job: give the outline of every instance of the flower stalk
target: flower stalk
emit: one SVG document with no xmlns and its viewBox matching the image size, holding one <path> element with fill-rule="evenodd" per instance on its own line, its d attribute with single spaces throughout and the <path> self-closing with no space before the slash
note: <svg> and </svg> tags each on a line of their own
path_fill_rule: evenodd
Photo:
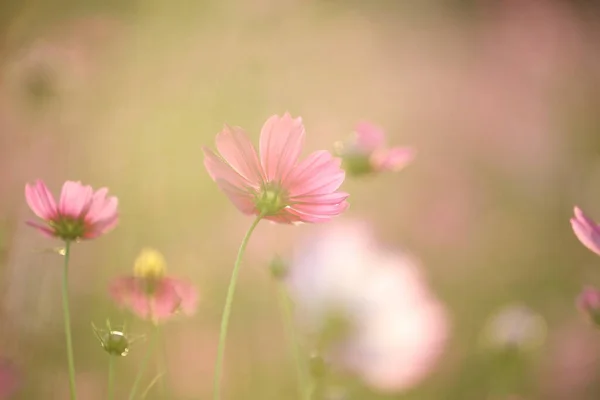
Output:
<svg viewBox="0 0 600 400">
<path fill-rule="evenodd" d="M 260 214 L 254 221 L 247 232 L 241 243 L 231 276 L 226 297 L 225 304 L 222 316 L 217 356 L 215 367 L 214 390 L 213 400 L 220 400 L 221 387 L 220 384 L 221 383 L 225 345 L 232 306 L 234 296 L 242 258 L 248 244 L 250 238 L 253 232 L 262 218 Z"/>
</svg>

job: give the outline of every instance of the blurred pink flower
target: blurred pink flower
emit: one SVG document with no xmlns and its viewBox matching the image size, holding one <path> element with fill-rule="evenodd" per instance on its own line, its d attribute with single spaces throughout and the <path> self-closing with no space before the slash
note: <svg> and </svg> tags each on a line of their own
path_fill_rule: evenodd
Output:
<svg viewBox="0 0 600 400">
<path fill-rule="evenodd" d="M 33 185 L 27 184 L 25 188 L 25 197 L 30 208 L 37 216 L 45 221 L 46 225 L 31 222 L 27 222 L 46 236 L 59 238 L 66 241 L 97 238 L 113 229 L 118 224 L 118 214 L 117 210 L 118 202 L 117 197 L 107 197 L 108 189 L 102 188 L 94 192 L 91 186 L 84 186 L 80 182 L 68 181 L 64 183 L 58 205 L 56 203 L 54 198 L 43 181 L 39 180 Z"/>
<path fill-rule="evenodd" d="M 381 128 L 370 123 L 364 121 L 357 124 L 355 131 L 356 135 L 352 141 L 338 144 L 338 152 L 344 161 L 344 168 L 351 174 L 356 176 L 375 172 L 392 171 L 397 171 L 403 168 L 411 162 L 415 158 L 415 153 L 414 149 L 407 147 L 403 147 L 385 148 L 385 134 Z"/>
<path fill-rule="evenodd" d="M 583 289 L 583 290 L 579 295 L 576 302 L 579 309 L 589 317 L 591 321 L 597 325 L 600 325 L 600 290 L 594 287 L 588 286 Z"/>
<path fill-rule="evenodd" d="M 595 253 L 600 255 L 600 226 L 588 217 L 578 208 L 578 207 L 574 207 L 574 212 L 575 216 L 570 221 L 575 234 L 582 244 Z"/>
<path fill-rule="evenodd" d="M 16 391 L 18 387 L 19 380 L 15 369 L 7 360 L 0 359 L 0 400 L 9 399 Z"/>
<path fill-rule="evenodd" d="M 398 392 L 418 384 L 433 368 L 442 354 L 448 334 L 449 325 L 445 309 L 430 292 L 414 261 L 408 256 L 384 250 L 374 241 L 370 232 L 364 224 L 353 222 L 333 224 L 313 235 L 294 255 L 286 281 L 301 321 L 309 332 L 318 336 L 325 334 L 333 318 L 341 316 L 345 323 L 345 329 L 322 349 L 326 358 L 337 367 L 360 376 L 366 383 L 375 389 L 386 392 Z"/>
<path fill-rule="evenodd" d="M 318 151 L 311 154 L 303 161 L 297 162 L 303 147 L 305 131 L 301 118 L 293 119 L 288 112 L 281 117 L 275 115 L 270 117 L 262 127 L 260 139 L 260 158 L 246 134 L 241 128 L 225 126 L 222 132 L 217 135 L 216 144 L 220 157 L 207 147 L 203 149 L 205 156 L 204 163 L 211 177 L 239 210 L 248 215 L 262 215 L 267 219 L 279 223 L 324 222 L 341 213 L 348 207 L 347 193 L 337 191 L 346 176 L 340 167 L 341 161 L 326 151 Z"/>
<path fill-rule="evenodd" d="M 144 249 L 136 261 L 133 275 L 116 278 L 110 285 L 109 292 L 117 304 L 128 308 L 135 314 L 143 319 L 149 319 L 156 323 L 163 322 L 181 311 L 188 316 L 195 312 L 198 300 L 198 294 L 193 285 L 186 281 L 171 277 L 165 276 L 165 263 L 161 254 L 151 249 Z"/>
</svg>

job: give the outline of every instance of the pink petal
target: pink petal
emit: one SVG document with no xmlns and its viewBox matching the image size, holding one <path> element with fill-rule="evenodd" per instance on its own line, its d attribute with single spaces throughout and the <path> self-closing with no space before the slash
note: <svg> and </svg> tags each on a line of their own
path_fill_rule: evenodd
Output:
<svg viewBox="0 0 600 400">
<path fill-rule="evenodd" d="M 305 213 L 298 209 L 290 208 L 289 213 L 295 216 L 299 221 L 307 223 L 321 223 L 330 221 L 333 216 L 327 215 L 319 215 L 309 214 Z"/>
<path fill-rule="evenodd" d="M 222 132 L 217 135 L 216 144 L 218 150 L 222 157 L 234 170 L 248 181 L 258 185 L 264 180 L 262 168 L 257 154 L 255 149 L 245 133 L 241 128 L 225 126 Z"/>
<path fill-rule="evenodd" d="M 204 161 L 205 166 L 209 174 L 214 181 L 220 180 L 228 182 L 232 186 L 242 191 L 247 191 L 251 188 L 258 189 L 259 185 L 257 183 L 249 181 L 237 172 L 221 158 L 208 148 L 204 147 L 203 150 L 205 156 Z"/>
<path fill-rule="evenodd" d="M 318 151 L 310 155 L 303 161 L 295 167 L 285 185 L 292 199 L 298 196 L 324 194 L 331 193 L 338 189 L 345 179 L 345 173 L 341 167 L 341 159 L 335 158 L 327 151 Z"/>
<path fill-rule="evenodd" d="M 299 204 L 340 204 L 349 197 L 349 194 L 344 192 L 336 192 L 332 193 L 315 195 L 310 195 L 298 196 L 294 197 L 292 205 Z"/>
<path fill-rule="evenodd" d="M 371 160 L 373 164 L 373 168 L 377 171 L 389 170 L 390 171 L 397 171 L 403 168 L 415 159 L 415 151 L 410 148 L 404 148 L 398 147 L 387 150 L 377 151 L 372 154 Z"/>
<path fill-rule="evenodd" d="M 87 210 L 92 200 L 93 190 L 90 186 L 85 186 L 80 183 L 82 182 L 66 181 L 63 186 L 58 207 L 59 213 L 64 216 L 75 218 L 79 218 L 83 212 Z"/>
<path fill-rule="evenodd" d="M 298 160 L 304 144 L 305 131 L 301 118 L 293 119 L 288 112 L 281 117 L 273 115 L 266 121 L 261 130 L 260 143 L 260 155 L 263 168 L 265 175 L 267 181 L 282 181 L 290 172 Z"/>
<path fill-rule="evenodd" d="M 114 301 L 120 306 L 128 308 L 142 319 L 146 319 L 150 318 L 151 310 L 150 302 L 140 283 L 138 278 L 127 276 L 115 279 L 110 285 L 109 292 Z"/>
<path fill-rule="evenodd" d="M 106 225 L 106 221 L 113 222 L 117 217 L 118 199 L 114 197 L 105 198 L 109 189 L 103 188 L 97 191 L 92 197 L 91 204 L 85 218 L 86 222 L 90 224 L 95 224 L 102 223 Z"/>
<path fill-rule="evenodd" d="M 215 181 L 219 187 L 239 210 L 246 214 L 252 214 L 255 208 L 253 200 L 253 196 L 258 187 L 256 187 L 238 173 L 210 150 L 211 149 L 204 148 L 205 159 L 204 162 L 209 174 Z"/>
<path fill-rule="evenodd" d="M 28 221 L 27 220 L 26 224 L 36 229 L 40 232 L 45 236 L 52 238 L 56 237 L 55 231 L 48 227 L 34 222 Z"/>
<path fill-rule="evenodd" d="M 325 218 L 339 215 L 347 209 L 349 205 L 346 201 L 336 204 L 297 204 L 291 207 L 291 213 L 297 213 L 297 215 L 310 215 L 316 217 L 321 217 Z"/>
<path fill-rule="evenodd" d="M 385 134 L 383 130 L 379 127 L 375 125 L 365 121 L 360 121 L 357 125 L 355 129 L 357 136 L 357 142 L 356 144 L 359 150 L 364 153 L 370 153 L 378 148 L 382 147 L 385 143 Z"/>
<path fill-rule="evenodd" d="M 38 180 L 34 186 L 26 183 L 25 192 L 26 201 L 33 212 L 40 218 L 46 220 L 50 220 L 56 217 L 57 209 L 56 204 L 52 195 L 42 180 Z"/>
<path fill-rule="evenodd" d="M 193 314 L 196 310 L 197 305 L 198 301 L 198 294 L 196 289 L 191 283 L 175 278 L 164 278 L 165 284 L 166 284 L 171 286 L 177 295 L 178 299 L 178 304 L 180 309 L 184 314 L 189 315 Z"/>
<path fill-rule="evenodd" d="M 572 228 L 575 234 L 582 244 L 595 253 L 600 255 L 600 237 L 597 232 L 589 228 L 589 226 L 583 224 L 579 221 L 575 219 L 571 219 Z"/>
</svg>

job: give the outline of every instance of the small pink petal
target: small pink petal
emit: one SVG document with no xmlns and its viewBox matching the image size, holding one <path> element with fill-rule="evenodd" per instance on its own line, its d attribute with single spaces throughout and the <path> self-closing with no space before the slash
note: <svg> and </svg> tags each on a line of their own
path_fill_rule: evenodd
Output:
<svg viewBox="0 0 600 400">
<path fill-rule="evenodd" d="M 56 236 L 55 231 L 46 226 L 31 221 L 27 221 L 26 224 L 36 229 L 46 237 L 55 238 Z"/>
<path fill-rule="evenodd" d="M 585 215 L 577 206 L 575 209 L 575 218 L 571 218 L 571 225 L 576 236 L 582 244 L 595 253 L 600 255 L 600 229 L 596 223 Z"/>
<path fill-rule="evenodd" d="M 216 144 L 218 150 L 223 159 L 240 175 L 250 182 L 259 182 L 264 180 L 264 176 L 258 155 L 255 149 L 245 133 L 241 128 L 237 127 L 232 128 L 226 125 L 222 131 L 217 135 Z"/>
<path fill-rule="evenodd" d="M 410 148 L 404 148 L 398 147 L 387 150 L 375 151 L 371 157 L 371 161 L 373 164 L 373 168 L 377 171 L 381 171 L 385 170 L 392 171 L 399 171 L 415 159 L 415 151 Z"/>
<path fill-rule="evenodd" d="M 33 212 L 40 218 L 45 220 L 49 220 L 55 217 L 57 212 L 56 204 L 52 195 L 42 180 L 38 180 L 35 185 L 26 184 L 25 193 L 26 201 Z"/>
<path fill-rule="evenodd" d="M 288 112 L 281 117 L 274 115 L 267 120 L 261 129 L 260 144 L 260 156 L 265 175 L 267 181 L 281 181 L 288 175 L 297 162 L 303 147 L 304 142 L 305 132 L 301 118 L 293 119 Z"/>
<path fill-rule="evenodd" d="M 134 277 L 119 277 L 112 282 L 109 288 L 109 292 L 114 301 L 119 305 L 130 309 L 135 314 L 144 319 L 150 318 L 151 310 L 151 306 L 147 296 L 140 284 L 138 279 Z"/>
<path fill-rule="evenodd" d="M 237 172 L 228 164 L 211 150 L 205 147 L 203 150 L 205 156 L 204 161 L 205 166 L 209 174 L 214 181 L 221 180 L 242 191 L 246 191 L 250 188 L 254 188 L 258 189 L 258 183 L 252 182 L 249 181 Z"/>
<path fill-rule="evenodd" d="M 93 189 L 89 186 L 82 185 L 81 182 L 68 181 L 64 183 L 61 193 L 58 209 L 61 215 L 74 218 L 78 218 L 89 208 L 93 195 Z"/>
<path fill-rule="evenodd" d="M 345 173 L 341 168 L 341 159 L 332 157 L 330 153 L 326 151 L 319 151 L 309 155 L 305 160 L 298 164 L 289 177 L 287 181 L 287 185 L 290 197 L 331 193 L 338 189 L 345 179 Z"/>
<path fill-rule="evenodd" d="M 357 125 L 355 129 L 357 136 L 357 141 L 356 145 L 359 150 L 364 153 L 370 153 L 380 147 L 384 146 L 385 142 L 385 134 L 381 128 L 371 123 L 364 121 L 360 121 Z"/>
</svg>

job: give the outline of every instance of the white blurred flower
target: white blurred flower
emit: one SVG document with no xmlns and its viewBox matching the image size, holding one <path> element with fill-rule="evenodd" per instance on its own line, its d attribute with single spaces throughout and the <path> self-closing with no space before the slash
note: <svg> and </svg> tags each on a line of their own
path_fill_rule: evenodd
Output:
<svg viewBox="0 0 600 400">
<path fill-rule="evenodd" d="M 503 308 L 491 317 L 484 330 L 484 341 L 489 345 L 496 347 L 513 347 L 521 349 L 529 349 L 537 347 L 543 343 L 546 333 L 546 324 L 544 319 L 539 315 L 527 307 L 522 305 L 510 305 Z"/>
<path fill-rule="evenodd" d="M 367 226 L 359 222 L 333 222 L 313 235 L 294 255 L 287 280 L 301 320 L 312 333 L 324 330 L 331 315 L 343 316 L 348 322 L 346 334 L 333 346 L 327 349 L 329 358 L 335 365 L 358 375 L 369 385 L 378 390 L 391 392 L 404 390 L 418 383 L 427 375 L 441 355 L 448 333 L 448 320 L 444 309 L 429 291 L 414 261 L 406 255 L 393 253 L 383 249 L 375 242 Z"/>
</svg>

